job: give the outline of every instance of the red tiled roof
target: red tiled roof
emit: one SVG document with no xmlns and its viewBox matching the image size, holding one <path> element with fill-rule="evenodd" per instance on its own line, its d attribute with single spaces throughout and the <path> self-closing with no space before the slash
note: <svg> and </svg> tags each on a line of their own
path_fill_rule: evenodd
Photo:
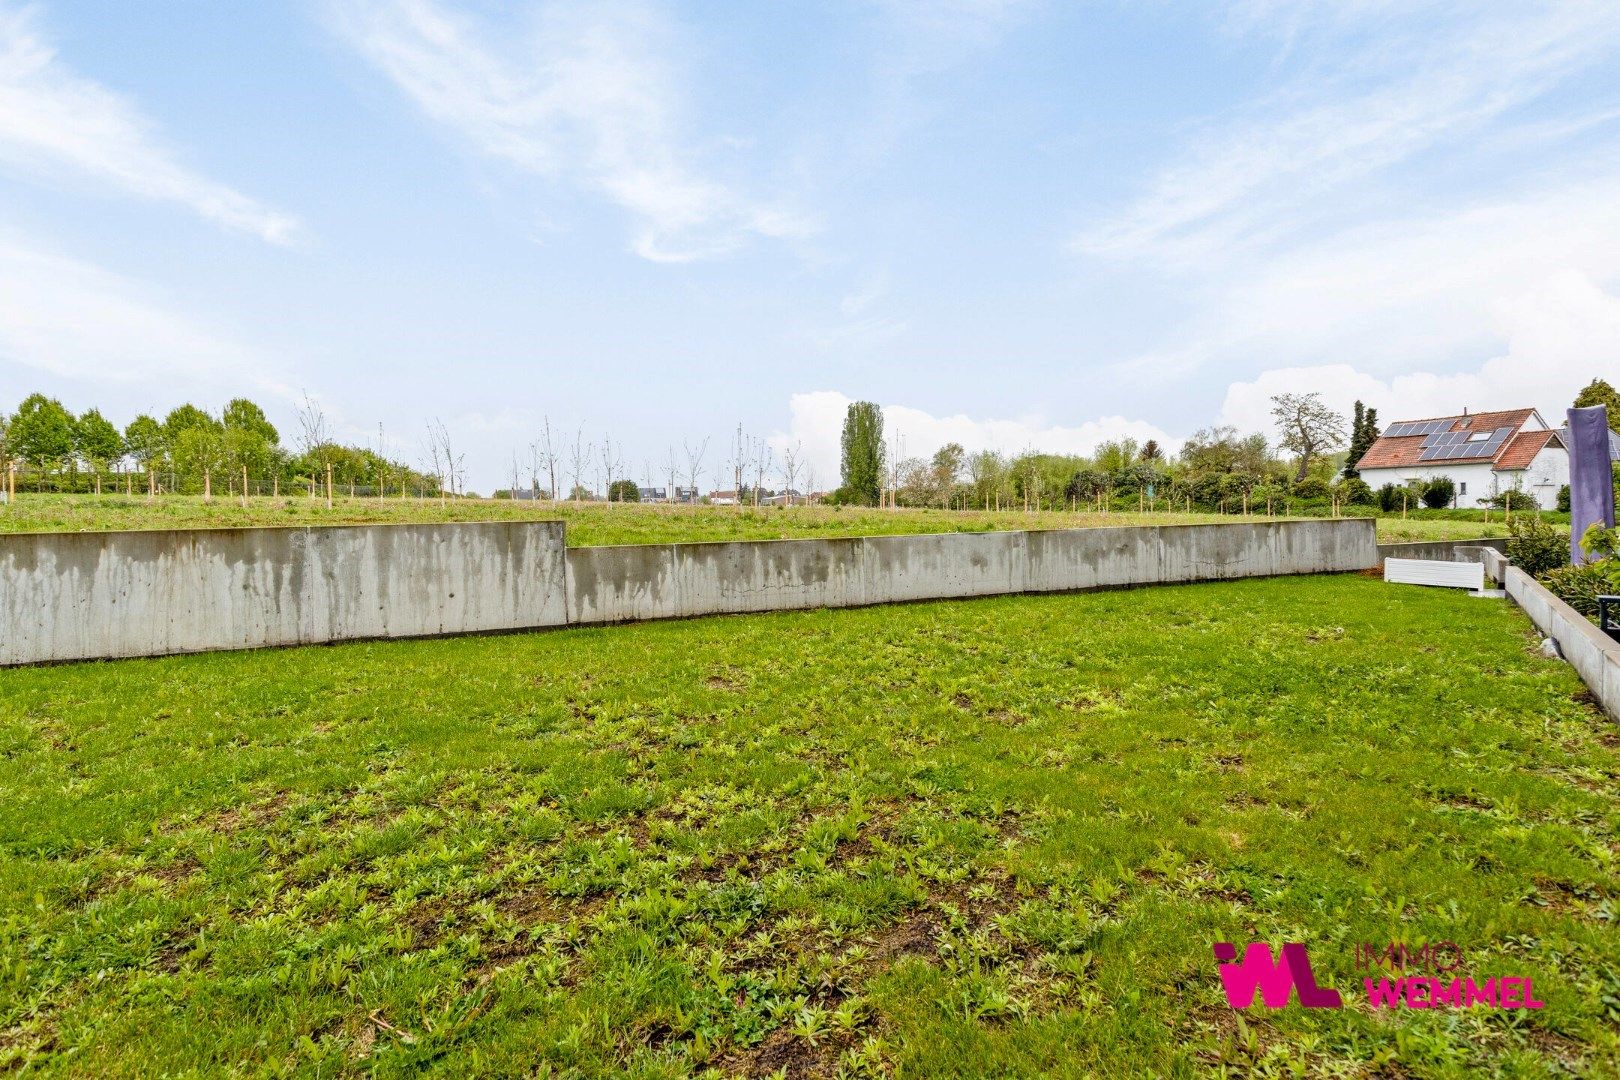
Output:
<svg viewBox="0 0 1620 1080">
<path fill-rule="evenodd" d="M 1424 436 L 1381 437 L 1374 442 L 1356 465 L 1357 470 L 1376 468 L 1401 467 L 1418 464 Z"/>
<path fill-rule="evenodd" d="M 1549 442 L 1553 441 L 1556 433 L 1550 429 L 1538 431 L 1522 431 L 1507 441 L 1495 460 L 1493 467 L 1496 471 L 1518 470 L 1528 468 L 1535 457 Z"/>
<path fill-rule="evenodd" d="M 1421 467 L 1492 461 L 1495 470 L 1524 469 L 1554 434 L 1550 431 L 1520 431 L 1524 424 L 1535 414 L 1535 409 L 1521 409 L 1399 421 L 1395 423 L 1421 423 L 1439 420 L 1450 421 L 1449 431 L 1469 430 L 1487 432 L 1509 427 L 1516 433 L 1501 443 L 1494 457 L 1483 455 L 1475 457 L 1449 458 L 1439 461 L 1422 461 L 1420 456 L 1426 436 L 1379 437 L 1355 466 L 1359 470 L 1385 468 Z"/>
</svg>

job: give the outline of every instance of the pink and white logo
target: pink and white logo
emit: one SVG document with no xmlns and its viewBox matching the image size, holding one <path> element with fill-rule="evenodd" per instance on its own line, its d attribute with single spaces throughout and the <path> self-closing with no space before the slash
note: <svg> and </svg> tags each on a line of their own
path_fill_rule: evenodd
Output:
<svg viewBox="0 0 1620 1080">
<path fill-rule="evenodd" d="M 1488 1007 L 1507 1009 L 1541 1009 L 1546 1003 L 1536 998 L 1532 978 L 1508 976 L 1480 980 L 1455 974 L 1464 961 L 1462 949 L 1450 941 L 1413 946 L 1393 941 L 1387 945 L 1357 944 L 1354 965 L 1360 970 L 1390 971 L 1396 978 L 1363 979 L 1370 1009 L 1395 1008 L 1415 1009 Z M 1266 942 L 1249 943 L 1240 962 L 1235 944 L 1221 941 L 1213 946 L 1228 1003 L 1234 1010 L 1252 1007 L 1257 991 L 1265 1008 L 1285 1008 L 1296 994 L 1305 1008 L 1343 1008 L 1339 991 L 1318 986 L 1304 944 L 1285 942 L 1278 957 Z M 1437 973 L 1426 977 L 1404 974 L 1413 968 L 1430 968 Z"/>
<path fill-rule="evenodd" d="M 1342 1008 L 1342 1000 L 1338 991 L 1318 986 L 1304 945 L 1299 943 L 1284 943 L 1280 959 L 1274 957 L 1269 945 L 1261 941 L 1248 944 L 1242 961 L 1236 963 L 1237 949 L 1233 943 L 1221 942 L 1214 945 L 1214 956 L 1221 962 L 1220 973 L 1229 1005 L 1236 1010 L 1251 1007 L 1257 989 L 1265 1006 L 1269 1008 L 1281 1008 L 1288 1004 L 1293 993 L 1297 991 L 1300 1003 L 1307 1008 Z"/>
</svg>

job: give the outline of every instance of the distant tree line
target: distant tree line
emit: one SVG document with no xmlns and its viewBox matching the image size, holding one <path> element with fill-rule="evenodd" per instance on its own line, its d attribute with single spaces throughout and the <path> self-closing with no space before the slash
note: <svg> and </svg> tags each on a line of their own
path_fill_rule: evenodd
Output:
<svg viewBox="0 0 1620 1080">
<path fill-rule="evenodd" d="M 1321 508 L 1369 512 L 1449 505 L 1456 498 L 1448 482 L 1435 477 L 1374 492 L 1354 467 L 1380 434 L 1377 410 L 1357 401 L 1349 422 L 1312 394 L 1279 394 L 1271 400 L 1276 439 L 1219 425 L 1199 430 L 1175 451 L 1129 437 L 1104 442 L 1086 456 L 1033 449 L 1011 454 L 948 443 L 925 457 L 906 455 L 903 433 L 888 431 L 880 407 L 864 400 L 849 404 L 841 433 L 840 485 L 824 497 L 831 504 L 952 509 L 1191 509 L 1235 513 L 1295 513 Z M 321 408 L 307 398 L 298 412 L 297 446 L 288 448 L 262 408 L 247 398 L 233 399 L 216 415 L 187 402 L 160 419 L 143 413 L 121 430 L 94 407 L 75 417 L 58 400 L 34 393 L 0 419 L 0 470 L 15 469 L 19 487 L 39 491 L 100 491 L 108 484 L 159 492 L 239 494 L 265 494 L 300 488 L 317 494 L 329 481 L 342 493 L 464 495 L 465 463 L 443 423 L 429 422 L 420 469 L 368 447 L 344 445 L 333 437 Z M 593 499 L 639 501 L 641 494 L 622 446 L 610 437 L 587 443 L 583 426 L 568 439 L 547 420 L 522 461 L 514 452 L 506 497 Z M 711 465 L 718 497 L 737 504 L 792 503 L 816 496 L 815 473 L 799 448 L 747 435 L 740 425 L 722 460 Z M 667 497 L 696 502 L 710 441 L 670 448 L 665 462 L 643 462 L 639 471 L 649 490 L 663 483 Z M 1575 405 L 1608 404 L 1611 424 L 1620 432 L 1620 394 L 1597 378 L 1578 395 Z M 1490 504 L 1515 510 L 1524 493 L 1493 494 Z"/>
<path fill-rule="evenodd" d="M 216 415 L 188 402 L 173 408 L 161 419 L 142 413 L 120 430 L 95 407 L 75 416 L 57 400 L 38 393 L 26 397 L 10 415 L 0 414 L 0 470 L 15 470 L 18 487 L 41 492 L 100 492 L 109 487 L 134 492 L 241 494 L 244 490 L 254 494 L 323 490 L 328 478 L 342 492 L 439 494 L 449 486 L 453 470 L 420 471 L 369 448 L 343 445 L 330 437 L 324 415 L 308 400 L 299 414 L 304 437 L 290 449 L 260 406 L 247 398 L 234 398 Z"/>
<path fill-rule="evenodd" d="M 1243 434 L 1228 425 L 1199 430 L 1172 455 L 1155 440 L 1120 439 L 1103 442 L 1089 455 L 1060 454 L 1034 450 L 1010 455 L 991 450 L 967 451 L 958 443 L 948 443 L 926 458 L 899 454 L 899 440 L 887 437 L 882 412 L 873 402 L 851 403 L 842 432 L 842 483 L 829 501 L 856 505 L 980 509 L 1197 509 L 1235 512 L 1285 512 L 1305 504 L 1372 505 L 1372 493 L 1359 479 L 1344 475 L 1344 420 L 1323 405 L 1318 395 L 1279 395 L 1272 404 L 1280 435 L 1275 448 L 1262 433 Z M 1358 403 L 1357 433 L 1377 437 L 1376 415 Z"/>
</svg>

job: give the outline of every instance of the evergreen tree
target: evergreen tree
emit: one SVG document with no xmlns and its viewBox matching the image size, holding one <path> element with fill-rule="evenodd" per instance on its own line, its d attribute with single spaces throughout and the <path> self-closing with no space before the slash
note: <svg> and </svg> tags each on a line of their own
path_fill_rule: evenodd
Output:
<svg viewBox="0 0 1620 1080">
<path fill-rule="evenodd" d="M 1366 407 L 1359 399 L 1355 403 L 1351 439 L 1347 452 L 1344 473 L 1345 478 L 1359 478 L 1359 471 L 1355 466 L 1380 435 L 1376 409 Z"/>
</svg>

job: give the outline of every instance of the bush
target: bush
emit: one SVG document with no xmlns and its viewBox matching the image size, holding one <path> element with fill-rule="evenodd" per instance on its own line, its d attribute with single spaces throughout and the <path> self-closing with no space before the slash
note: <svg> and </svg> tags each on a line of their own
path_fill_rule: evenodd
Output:
<svg viewBox="0 0 1620 1080">
<path fill-rule="evenodd" d="M 1591 561 L 1578 565 L 1563 566 L 1549 571 L 1539 578 L 1549 590 L 1589 618 L 1597 619 L 1597 596 L 1620 594 L 1620 530 L 1594 525 L 1587 529 L 1581 540 L 1582 550 Z"/>
<path fill-rule="evenodd" d="M 1510 535 L 1506 544 L 1506 553 L 1513 563 L 1531 575 L 1540 578 L 1545 572 L 1570 564 L 1568 538 L 1565 533 L 1537 517 L 1521 516 L 1510 522 Z"/>
<path fill-rule="evenodd" d="M 1379 509 L 1385 512 L 1399 511 L 1402 507 L 1402 494 L 1404 489 L 1392 483 L 1386 483 L 1376 492 L 1376 501 Z"/>
<path fill-rule="evenodd" d="M 1578 565 L 1567 565 L 1553 569 L 1540 576 L 1539 580 L 1555 595 L 1589 618 L 1596 618 L 1598 610 L 1597 599 L 1598 595 L 1608 595 L 1610 590 L 1608 577 L 1601 563 L 1586 563 Z"/>
<path fill-rule="evenodd" d="M 1521 490 L 1509 489 L 1495 494 L 1488 500 L 1490 506 L 1500 509 L 1517 511 L 1538 509 L 1538 505 L 1532 495 Z"/>
<path fill-rule="evenodd" d="M 1304 499 L 1312 499 L 1327 498 L 1329 494 L 1328 484 L 1319 477 L 1306 477 L 1305 479 L 1295 482 L 1292 487 L 1293 496 Z"/>
<path fill-rule="evenodd" d="M 1432 509 L 1440 509 L 1450 506 L 1455 496 L 1455 487 L 1453 481 L 1447 477 L 1436 477 L 1431 479 L 1424 485 L 1421 496 L 1424 505 Z"/>
<path fill-rule="evenodd" d="M 634 481 L 626 479 L 614 481 L 609 485 L 607 496 L 609 502 L 640 502 L 639 489 Z"/>
<path fill-rule="evenodd" d="M 1343 503 L 1358 505 L 1372 505 L 1378 500 L 1371 487 L 1363 480 L 1358 477 L 1350 477 L 1341 481 L 1337 486 L 1339 497 Z"/>
</svg>

